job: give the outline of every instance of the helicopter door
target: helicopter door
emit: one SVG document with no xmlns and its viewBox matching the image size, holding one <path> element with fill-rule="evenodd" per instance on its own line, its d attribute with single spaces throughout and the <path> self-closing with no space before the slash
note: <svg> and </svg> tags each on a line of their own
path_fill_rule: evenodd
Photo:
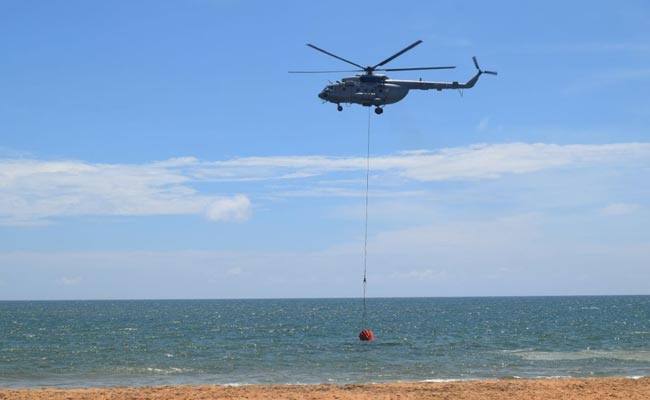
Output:
<svg viewBox="0 0 650 400">
<path fill-rule="evenodd" d="M 390 94 L 390 88 L 386 85 L 382 84 L 378 84 L 377 87 L 377 91 L 376 95 L 383 100 L 386 100 Z"/>
</svg>

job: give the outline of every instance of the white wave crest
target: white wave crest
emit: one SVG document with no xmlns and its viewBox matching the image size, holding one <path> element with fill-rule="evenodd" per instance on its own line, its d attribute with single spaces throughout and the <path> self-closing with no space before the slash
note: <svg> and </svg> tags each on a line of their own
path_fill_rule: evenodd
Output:
<svg viewBox="0 0 650 400">
<path fill-rule="evenodd" d="M 584 350 L 568 352 L 553 352 L 529 351 L 513 352 L 512 354 L 516 355 L 526 360 L 537 361 L 568 361 L 592 359 L 598 358 L 601 359 L 608 359 L 628 361 L 650 362 L 650 350 L 590 350 Z"/>
</svg>

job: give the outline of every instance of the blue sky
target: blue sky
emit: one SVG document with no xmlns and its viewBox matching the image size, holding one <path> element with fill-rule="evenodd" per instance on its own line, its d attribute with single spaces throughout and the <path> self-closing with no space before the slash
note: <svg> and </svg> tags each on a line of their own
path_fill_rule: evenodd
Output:
<svg viewBox="0 0 650 400">
<path fill-rule="evenodd" d="M 643 1 L 546 2 L 351 2 L 133 1 L 8 1 L 0 5 L 0 299 L 352 297 L 361 295 L 367 108 L 350 106 L 340 113 L 315 97 L 325 84 L 347 75 L 290 75 L 288 69 L 345 69 L 349 66 L 305 46 L 308 42 L 363 65 L 373 65 L 420 38 L 424 43 L 390 63 L 393 68 L 429 65 L 457 65 L 456 70 L 391 73 L 394 78 L 465 82 L 475 73 L 471 58 L 474 54 L 483 68 L 499 71 L 499 76 L 485 76 L 461 97 L 456 91 L 414 91 L 380 116 L 371 113 L 371 151 L 368 290 L 370 296 L 421 296 L 650 294 L 650 131 L 650 5 Z"/>
</svg>

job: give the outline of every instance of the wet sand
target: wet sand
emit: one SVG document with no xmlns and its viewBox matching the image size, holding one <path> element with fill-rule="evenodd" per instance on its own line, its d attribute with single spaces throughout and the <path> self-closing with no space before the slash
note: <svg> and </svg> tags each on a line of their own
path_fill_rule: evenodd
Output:
<svg viewBox="0 0 650 400">
<path fill-rule="evenodd" d="M 314 399 L 331 400 L 356 399 L 360 400 L 397 399 L 493 400 L 597 400 L 608 399 L 645 400 L 650 399 L 650 378 L 635 379 L 619 378 L 593 378 L 589 379 L 563 379 L 507 380 L 432 383 L 398 383 L 351 385 L 314 385 L 294 386 L 288 385 L 266 386 L 168 386 L 125 388 L 49 389 L 0 389 L 0 399 L 61 400 L 91 400 L 135 399 L 139 400 L 196 399 L 249 399 L 253 400 L 280 399 Z"/>
</svg>

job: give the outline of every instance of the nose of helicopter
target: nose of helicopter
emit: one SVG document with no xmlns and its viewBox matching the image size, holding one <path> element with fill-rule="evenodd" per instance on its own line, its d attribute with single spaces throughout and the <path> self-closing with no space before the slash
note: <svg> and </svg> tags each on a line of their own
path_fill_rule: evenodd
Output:
<svg viewBox="0 0 650 400">
<path fill-rule="evenodd" d="M 326 100 L 328 96 L 328 95 L 324 90 L 322 91 L 318 94 L 318 97 L 323 100 Z"/>
</svg>

